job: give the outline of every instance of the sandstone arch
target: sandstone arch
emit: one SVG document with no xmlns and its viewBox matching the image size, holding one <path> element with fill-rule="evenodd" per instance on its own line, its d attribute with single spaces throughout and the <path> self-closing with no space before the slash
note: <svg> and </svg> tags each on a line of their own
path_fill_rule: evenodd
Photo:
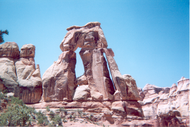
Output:
<svg viewBox="0 0 190 127">
<path fill-rule="evenodd" d="M 78 85 L 88 85 L 88 88 L 90 88 L 90 95 L 88 100 L 95 100 L 99 101 L 106 100 L 139 100 L 138 94 L 136 94 L 131 98 L 127 97 L 128 87 L 124 78 L 121 74 L 113 57 L 115 55 L 111 49 L 107 49 L 108 45 L 103 32 L 100 26 L 100 22 L 91 22 L 83 26 L 74 26 L 67 28 L 68 31 L 66 35 L 60 45 L 60 49 L 64 52 L 62 54 L 68 53 L 72 51 L 75 57 L 64 57 L 59 57 L 58 61 L 54 62 L 54 63 L 44 74 L 42 78 L 43 80 L 43 98 L 45 101 L 60 100 L 66 100 L 70 101 L 73 100 L 74 92 L 78 93 L 75 90 Z M 81 48 L 80 55 L 82 59 L 84 67 L 84 73 L 83 78 L 83 82 L 87 82 L 85 84 L 81 83 L 77 84 L 81 78 L 76 78 L 75 73 L 76 55 L 74 52 L 79 46 Z M 108 69 L 106 59 L 108 62 L 113 81 L 113 83 L 110 77 Z M 70 91 L 69 96 L 67 92 L 60 93 L 55 91 L 65 90 Z M 104 59 L 103 53 L 107 56 Z M 65 86 L 59 88 L 56 86 Z M 62 69 L 67 65 L 66 69 Z M 62 85 L 58 85 L 60 81 Z M 80 100 L 82 98 L 76 97 Z M 63 83 L 63 78 L 65 78 Z M 63 97 L 63 93 L 65 94 Z M 115 87 L 112 86 L 115 85 Z M 85 95 L 80 95 L 83 96 Z"/>
</svg>

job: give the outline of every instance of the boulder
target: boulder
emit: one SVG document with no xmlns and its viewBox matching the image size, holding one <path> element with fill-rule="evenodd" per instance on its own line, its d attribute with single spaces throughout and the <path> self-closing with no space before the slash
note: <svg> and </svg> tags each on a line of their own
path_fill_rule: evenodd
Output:
<svg viewBox="0 0 190 127">
<path fill-rule="evenodd" d="M 127 114 L 126 110 L 125 109 L 125 102 L 121 101 L 116 101 L 112 103 L 112 105 L 111 110 L 112 110 L 114 115 L 119 116 L 125 117 Z"/>
<path fill-rule="evenodd" d="M 86 100 L 87 100 L 87 99 L 90 95 L 90 90 L 88 86 L 89 85 L 81 85 L 77 87 L 74 94 L 73 100 L 76 101 L 81 101 L 84 100 L 82 101 Z"/>
<path fill-rule="evenodd" d="M 125 81 L 128 88 L 127 95 L 127 100 L 136 100 L 136 101 L 140 100 L 140 95 L 139 97 L 138 89 L 136 83 L 136 81 L 129 75 L 123 75 Z"/>
<path fill-rule="evenodd" d="M 76 83 L 77 87 L 79 85 L 88 85 L 88 82 L 85 75 L 83 75 L 79 77 L 76 79 Z"/>
</svg>

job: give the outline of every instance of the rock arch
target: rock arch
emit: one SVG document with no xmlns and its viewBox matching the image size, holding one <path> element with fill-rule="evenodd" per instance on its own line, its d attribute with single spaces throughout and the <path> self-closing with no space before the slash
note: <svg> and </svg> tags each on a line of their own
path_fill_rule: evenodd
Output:
<svg viewBox="0 0 190 127">
<path fill-rule="evenodd" d="M 53 64 L 44 74 L 42 78 L 43 82 L 43 97 L 44 101 L 63 100 L 71 101 L 73 100 L 93 100 L 97 101 L 108 100 L 140 100 L 138 94 L 134 94 L 131 98 L 127 97 L 128 91 L 128 87 L 124 78 L 119 71 L 118 67 L 113 57 L 114 55 L 113 51 L 107 48 L 108 45 L 103 32 L 100 26 L 100 22 L 91 22 L 83 26 L 74 26 L 67 28 L 68 31 L 66 35 L 60 45 L 60 49 L 62 50 L 62 53 L 57 61 L 53 63 Z M 85 74 L 76 79 L 75 73 L 76 55 L 74 51 L 79 47 L 81 48 L 80 55 L 83 62 L 84 68 L 84 73 Z M 110 77 L 106 61 L 103 53 L 105 53 L 108 63 L 112 77 L 113 83 Z M 76 86 L 87 85 L 86 87 L 80 87 L 84 89 L 78 91 L 84 94 L 78 94 Z M 80 97 L 73 94 L 75 94 L 82 96 Z M 112 86 L 115 85 L 115 87 Z"/>
</svg>

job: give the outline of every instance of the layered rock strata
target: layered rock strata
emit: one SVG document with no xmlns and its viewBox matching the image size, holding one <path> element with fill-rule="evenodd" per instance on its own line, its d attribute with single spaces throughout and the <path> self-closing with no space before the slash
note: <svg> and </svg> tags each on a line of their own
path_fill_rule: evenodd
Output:
<svg viewBox="0 0 190 127">
<path fill-rule="evenodd" d="M 71 115 L 73 111 L 74 112 L 79 111 L 86 114 L 91 114 L 93 118 L 97 119 L 94 121 L 99 122 L 103 120 L 104 121 L 108 121 L 110 125 L 111 124 L 117 123 L 118 121 L 122 122 L 126 122 L 128 120 L 143 120 L 144 115 L 140 104 L 136 101 L 93 101 L 74 101 L 70 102 L 66 101 L 57 101 L 55 102 L 44 102 L 38 103 L 31 105 L 27 105 L 36 109 L 45 110 L 46 110 L 46 107 L 48 107 L 52 109 L 58 109 L 64 107 L 64 111 L 71 112 Z"/>
<path fill-rule="evenodd" d="M 141 103 L 144 114 L 147 119 L 158 119 L 160 122 L 160 126 L 164 126 L 175 125 L 174 123 L 176 123 L 176 125 L 182 123 L 186 123 L 187 120 L 186 120 L 189 116 L 189 99 L 190 83 L 189 81 L 190 80 L 183 77 L 178 81 L 178 85 L 174 84 L 170 87 L 163 88 L 148 84 L 143 89 L 139 89 L 139 93 L 141 98 L 141 101 L 138 101 Z M 173 120 L 173 124 L 172 122 Z"/>
</svg>

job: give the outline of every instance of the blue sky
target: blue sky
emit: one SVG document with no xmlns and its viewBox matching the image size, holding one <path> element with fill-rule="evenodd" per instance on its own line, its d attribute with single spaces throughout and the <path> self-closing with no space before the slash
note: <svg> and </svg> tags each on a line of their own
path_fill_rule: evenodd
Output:
<svg viewBox="0 0 190 127">
<path fill-rule="evenodd" d="M 0 29 L 3 30 L 8 29 L 10 35 L 4 35 L 4 41 L 16 42 L 20 48 L 25 44 L 34 44 L 36 47 L 36 53 L 35 60 L 36 64 L 40 64 L 41 75 L 56 61 L 61 53 L 59 46 L 65 35 L 67 33 L 66 28 L 75 25 L 82 26 L 89 22 L 94 21 L 100 22 L 108 43 L 108 48 L 112 48 L 115 54 L 115 59 L 119 67 L 121 74 L 129 74 L 137 81 L 137 86 L 143 88 L 147 83 L 162 87 L 169 87 L 183 76 L 189 78 L 189 0 L 108 0 L 104 1 L 100 0 L 26 0 L 0 0 Z M 79 54 L 80 48 L 77 51 L 77 56 L 76 75 L 79 76 L 83 74 L 84 70 L 82 62 Z"/>
</svg>

